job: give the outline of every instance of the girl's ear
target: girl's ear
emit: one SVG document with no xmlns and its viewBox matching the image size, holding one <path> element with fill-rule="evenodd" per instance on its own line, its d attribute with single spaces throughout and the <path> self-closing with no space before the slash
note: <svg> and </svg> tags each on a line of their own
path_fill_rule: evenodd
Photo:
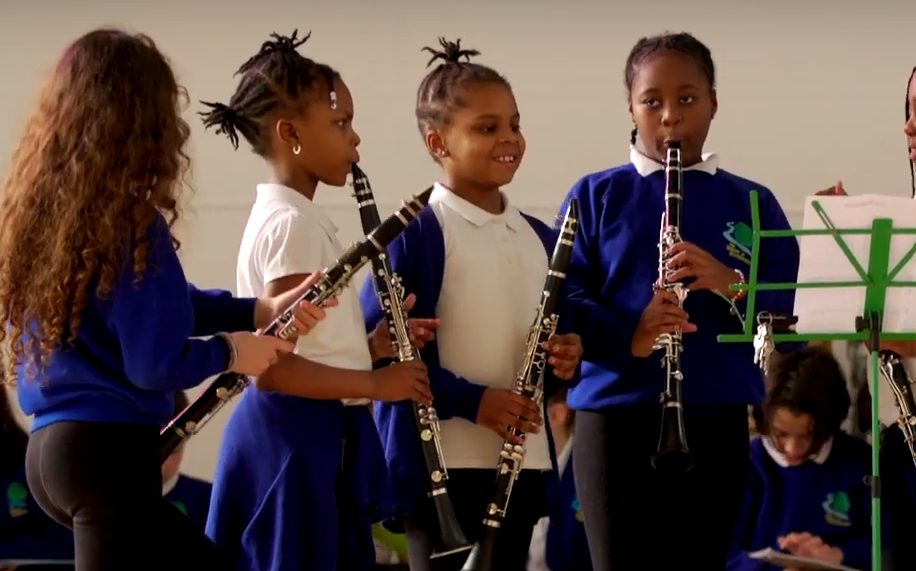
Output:
<svg viewBox="0 0 916 571">
<path fill-rule="evenodd" d="M 715 116 L 718 108 L 717 93 L 715 89 L 712 89 L 710 95 L 712 106 L 712 111 L 711 118 L 712 120 Z"/>
<path fill-rule="evenodd" d="M 445 140 L 440 132 L 436 129 L 428 129 L 425 134 L 425 142 L 429 153 L 436 159 L 440 159 L 448 156 L 448 151 Z"/>
<path fill-rule="evenodd" d="M 291 148 L 300 143 L 295 125 L 291 121 L 284 119 L 278 119 L 275 124 L 275 132 L 278 138 L 285 147 Z"/>
</svg>

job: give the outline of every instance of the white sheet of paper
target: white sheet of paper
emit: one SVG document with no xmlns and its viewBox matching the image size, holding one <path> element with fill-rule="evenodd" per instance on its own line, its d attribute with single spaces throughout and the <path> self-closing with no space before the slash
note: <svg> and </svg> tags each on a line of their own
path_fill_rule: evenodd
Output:
<svg viewBox="0 0 916 571">
<path fill-rule="evenodd" d="M 856 569 L 841 565 L 836 565 L 804 557 L 799 557 L 786 553 L 777 551 L 769 548 L 749 553 L 749 555 L 752 559 L 759 560 L 775 565 L 783 567 L 793 567 L 802 569 L 806 569 L 828 571 L 860 571 Z"/>
<path fill-rule="evenodd" d="M 818 201 L 834 226 L 839 229 L 871 229 L 873 220 L 880 218 L 892 219 L 894 228 L 916 228 L 916 199 L 874 194 L 853 196 L 809 196 L 806 201 L 803 225 L 804 229 L 826 229 L 825 225 L 813 208 L 813 201 Z M 855 333 L 856 317 L 864 314 L 865 286 L 846 288 L 799 288 L 796 292 L 794 312 L 798 316 L 797 333 Z M 798 283 L 817 282 L 862 281 L 832 236 L 828 235 L 799 236 L 800 254 Z M 916 288 L 888 287 L 882 332 L 916 332 Z M 867 272 L 871 238 L 869 234 L 855 235 L 846 234 L 842 237 L 863 269 Z M 892 236 L 888 271 L 894 268 L 916 241 L 916 234 Z M 916 257 L 894 279 L 894 281 L 916 281 Z"/>
</svg>

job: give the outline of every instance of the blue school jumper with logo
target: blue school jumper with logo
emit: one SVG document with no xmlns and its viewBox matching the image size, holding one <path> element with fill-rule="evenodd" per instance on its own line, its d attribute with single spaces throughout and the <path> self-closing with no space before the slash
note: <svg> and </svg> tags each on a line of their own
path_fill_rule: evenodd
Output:
<svg viewBox="0 0 916 571">
<path fill-rule="evenodd" d="M 655 354 L 646 359 L 633 357 L 629 347 L 641 316 L 653 295 L 652 284 L 657 280 L 659 229 L 664 203 L 665 176 L 662 169 L 642 176 L 633 163 L 585 176 L 572 187 L 560 213 L 573 196 L 578 200 L 580 215 L 579 229 L 566 283 L 566 294 L 572 309 L 574 330 L 581 334 L 584 351 L 581 380 L 567 395 L 571 409 L 599 411 L 619 406 L 656 405 L 666 379 Z M 719 343 L 718 334 L 741 332 L 740 322 L 731 312 L 730 304 L 709 290 L 689 293 L 683 307 L 699 330 L 684 336 L 682 371 L 689 384 L 685 386 L 683 398 L 686 405 L 736 406 L 762 402 L 764 395 L 762 375 L 754 361 L 752 343 Z M 778 202 L 769 189 L 720 169 L 713 173 L 697 170 L 684 170 L 681 232 L 684 240 L 699 246 L 725 265 L 749 275 L 751 239 L 750 190 L 758 190 L 763 229 L 789 229 L 789 224 Z M 795 238 L 769 238 L 762 240 L 758 276 L 760 282 L 795 282 L 800 250 Z M 794 291 L 759 292 L 755 308 L 791 314 L 794 309 Z M 782 344 L 781 351 L 799 348 L 800 344 Z"/>
<path fill-rule="evenodd" d="M 869 447 L 865 441 L 839 431 L 834 437 L 829 455 L 822 464 L 812 461 L 793 467 L 781 467 L 768 453 L 760 437 L 751 444 L 751 469 L 748 478 L 744 503 L 730 553 L 728 570 L 733 571 L 776 571 L 774 567 L 749 558 L 748 553 L 769 547 L 779 550 L 777 537 L 795 532 L 807 532 L 820 537 L 826 543 L 844 551 L 843 565 L 859 569 L 869 569 L 870 563 L 870 491 L 863 478 L 871 473 Z"/>
<path fill-rule="evenodd" d="M 416 301 L 410 317 L 435 318 L 445 267 L 445 248 L 442 229 L 434 211 L 428 207 L 389 245 L 388 254 L 393 271 L 401 277 L 405 292 L 416 294 Z M 391 480 L 391 496 L 394 518 L 385 522 L 387 527 L 400 532 L 400 517 L 416 513 L 417 504 L 429 490 L 410 403 L 404 402 L 390 403 L 376 402 L 375 419 L 382 442 Z M 423 346 L 421 356 L 428 369 L 431 388 L 438 417 L 443 420 L 459 417 L 475 423 L 482 394 L 487 387 L 472 383 L 439 366 L 438 346 L 435 340 Z M 372 279 L 368 278 L 360 294 L 367 330 L 371 331 L 383 317 Z M 553 254 L 557 234 L 541 221 L 522 213 L 543 243 L 549 258 Z M 560 383 L 548 371 L 544 381 L 548 383 L 545 400 Z M 557 333 L 568 332 L 563 300 L 559 309 L 560 320 Z M 547 429 L 549 454 L 554 467 L 556 458 L 552 436 Z M 532 307 L 532 319 L 536 308 Z M 542 417 L 549 418 L 545 411 Z"/>
</svg>

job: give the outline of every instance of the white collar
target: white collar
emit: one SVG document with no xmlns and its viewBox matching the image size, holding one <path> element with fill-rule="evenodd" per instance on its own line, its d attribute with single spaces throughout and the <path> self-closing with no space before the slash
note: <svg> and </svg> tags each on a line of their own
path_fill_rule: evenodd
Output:
<svg viewBox="0 0 916 571">
<path fill-rule="evenodd" d="M 763 446 L 771 458 L 781 467 L 785 468 L 790 467 L 785 455 L 778 450 L 772 440 L 767 436 L 762 437 Z M 832 437 L 823 444 L 818 452 L 810 456 L 808 460 L 819 464 L 823 464 L 829 456 L 832 449 L 833 438 Z"/>
<path fill-rule="evenodd" d="M 276 201 L 290 206 L 314 218 L 330 237 L 336 235 L 338 228 L 322 209 L 311 200 L 304 196 L 294 189 L 287 186 L 275 183 L 262 183 L 257 185 L 257 201 L 262 202 Z"/>
<path fill-rule="evenodd" d="M 163 483 L 162 488 L 162 495 L 163 497 L 169 494 L 174 489 L 177 484 L 180 474 L 176 473 L 173 477 Z"/>
<path fill-rule="evenodd" d="M 630 160 L 634 165 L 638 173 L 644 177 L 649 175 L 655 172 L 664 170 L 664 165 L 656 161 L 649 157 L 633 145 L 630 145 Z M 705 153 L 701 156 L 702 161 L 684 169 L 686 171 L 697 170 L 714 176 L 718 170 L 719 160 L 717 153 Z"/>
<path fill-rule="evenodd" d="M 486 211 L 459 196 L 440 183 L 436 181 L 429 203 L 441 203 L 474 225 L 480 227 L 490 223 L 501 222 L 514 231 L 518 231 L 525 222 L 519 210 L 510 203 L 505 193 L 500 192 L 503 203 L 503 212 L 499 214 L 494 214 Z"/>
</svg>

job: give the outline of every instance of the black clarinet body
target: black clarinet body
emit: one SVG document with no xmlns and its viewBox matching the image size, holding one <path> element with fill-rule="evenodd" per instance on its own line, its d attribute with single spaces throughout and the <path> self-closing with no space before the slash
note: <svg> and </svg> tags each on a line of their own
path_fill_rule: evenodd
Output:
<svg viewBox="0 0 916 571">
<path fill-rule="evenodd" d="M 660 335 L 655 344 L 655 350 L 663 350 L 662 365 L 666 372 L 665 386 L 660 398 L 662 406 L 662 418 L 657 452 L 652 459 L 652 466 L 661 471 L 686 471 L 691 469 L 693 461 L 686 440 L 683 415 L 681 356 L 683 349 L 682 332 L 678 331 Z M 681 230 L 681 212 L 683 196 L 681 146 L 679 142 L 672 141 L 668 143 L 665 169 L 666 177 L 665 200 L 665 210 L 662 216 L 660 230 L 658 280 L 654 286 L 656 292 L 663 290 L 671 292 L 676 296 L 681 308 L 688 290 L 683 284 L 669 279 L 674 270 L 667 268 L 669 248 L 682 241 Z"/>
<path fill-rule="evenodd" d="M 887 350 L 880 350 L 879 355 L 882 375 L 888 383 L 894 395 L 898 416 L 897 423 L 901 430 L 915 464 L 916 464 L 916 402 L 913 395 L 913 384 L 901 358 L 897 353 Z"/>
<path fill-rule="evenodd" d="M 550 262 L 541 298 L 527 341 L 524 360 L 515 381 L 514 391 L 542 406 L 544 389 L 544 376 L 549 355 L 545 347 L 546 342 L 555 333 L 558 321 L 557 306 L 566 277 L 566 270 L 571 256 L 577 230 L 579 214 L 577 201 L 572 198 L 567 208 L 561 228 Z M 521 444 L 504 441 L 497 463 L 495 492 L 486 509 L 480 536 L 461 571 L 491 571 L 494 567 L 494 556 L 499 529 L 505 519 L 514 485 L 521 471 L 525 455 L 525 433 L 511 426 L 508 433 L 522 440 Z"/>
<path fill-rule="evenodd" d="M 364 265 L 385 251 L 388 244 L 397 237 L 427 204 L 432 191 L 432 187 L 404 202 L 401 208 L 366 235 L 364 239 L 351 245 L 334 263 L 324 269 L 321 279 L 314 284 L 288 308 L 259 333 L 285 339 L 295 336 L 298 332 L 293 321 L 296 309 L 303 300 L 319 305 L 347 287 L 354 276 Z M 216 378 L 201 394 L 163 428 L 160 433 L 160 460 L 164 462 L 180 444 L 194 435 L 224 406 L 250 384 L 250 379 L 243 375 L 235 373 L 224 373 Z"/>
<path fill-rule="evenodd" d="M 433 557 L 439 557 L 471 548 L 459 523 L 447 490 L 448 475 L 441 442 L 441 434 L 438 417 L 434 407 L 422 405 L 412 401 L 411 405 L 426 471 L 427 495 L 432 501 L 438 525 L 438 533 Z M 404 290 L 399 276 L 393 272 L 386 253 L 382 253 L 372 259 L 372 272 L 375 289 L 392 341 L 394 351 L 398 362 L 421 360 L 419 350 L 411 343 L 407 315 L 404 306 Z M 358 203 L 360 218 L 364 232 L 369 233 L 381 223 L 374 197 L 367 175 L 354 162 L 352 169 L 354 195 Z"/>
</svg>

